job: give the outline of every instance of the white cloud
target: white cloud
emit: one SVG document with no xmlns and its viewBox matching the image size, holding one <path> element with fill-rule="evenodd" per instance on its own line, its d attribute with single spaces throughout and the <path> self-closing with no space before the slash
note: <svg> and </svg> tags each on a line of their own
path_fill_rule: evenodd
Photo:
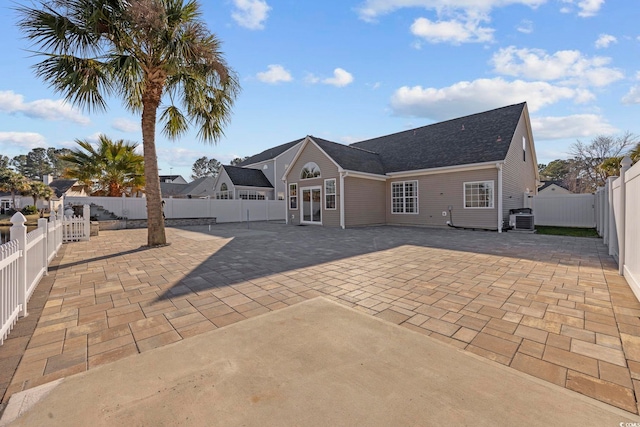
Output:
<svg viewBox="0 0 640 427">
<path fill-rule="evenodd" d="M 315 84 L 319 83 L 321 79 L 313 74 L 311 73 L 307 73 L 304 80 L 307 83 L 311 84 Z"/>
<path fill-rule="evenodd" d="M 232 18 L 241 26 L 253 30 L 257 30 L 264 29 L 264 23 L 266 20 L 271 7 L 263 0 L 233 0 L 233 3 L 236 9 L 232 14 Z"/>
<path fill-rule="evenodd" d="M 622 99 L 622 103 L 627 104 L 640 104 L 640 86 L 632 86 L 629 91 Z"/>
<path fill-rule="evenodd" d="M 494 29 L 480 26 L 481 22 L 487 20 L 484 18 L 466 18 L 463 20 L 456 19 L 450 20 L 439 20 L 435 22 L 422 17 L 415 20 L 410 29 L 413 34 L 431 43 L 450 43 L 456 45 L 463 43 L 475 43 L 492 42 Z"/>
<path fill-rule="evenodd" d="M 609 45 L 613 43 L 617 43 L 617 39 L 615 36 L 607 34 L 600 34 L 599 38 L 597 39 L 595 43 L 595 47 L 599 49 L 609 47 Z"/>
<path fill-rule="evenodd" d="M 574 139 L 590 137 L 601 134 L 612 134 L 619 131 L 610 124 L 601 116 L 593 114 L 579 114 L 561 117 L 531 117 L 532 129 L 536 140 Z"/>
<path fill-rule="evenodd" d="M 575 5 L 579 9 L 577 14 L 581 17 L 591 17 L 596 15 L 599 11 L 603 4 L 604 4 L 605 0 L 560 0 L 567 6 L 563 6 L 560 10 L 561 13 L 572 13 Z"/>
<path fill-rule="evenodd" d="M 291 74 L 282 66 L 277 64 L 268 65 L 268 70 L 264 72 L 257 73 L 257 77 L 260 81 L 271 84 L 275 84 L 281 82 L 288 82 L 293 80 Z"/>
<path fill-rule="evenodd" d="M 0 132 L 0 145 L 9 144 L 13 147 L 18 146 L 28 150 L 39 147 L 46 147 L 46 141 L 44 136 L 38 133 L 30 132 Z"/>
<path fill-rule="evenodd" d="M 577 3 L 580 10 L 578 15 L 582 17 L 588 17 L 595 16 L 599 11 L 601 7 L 604 3 L 604 0 L 582 0 Z"/>
<path fill-rule="evenodd" d="M 141 131 L 141 125 L 139 122 L 124 118 L 115 118 L 112 123 L 112 127 L 117 130 L 124 132 L 132 133 Z"/>
<path fill-rule="evenodd" d="M 335 68 L 334 71 L 333 77 L 321 79 L 313 74 L 308 73 L 305 78 L 305 82 L 313 84 L 321 83 L 331 85 L 338 87 L 343 87 L 348 85 L 354 81 L 352 74 L 341 68 Z"/>
<path fill-rule="evenodd" d="M 496 7 L 500 7 L 515 4 L 525 5 L 534 8 L 547 2 L 547 0 L 366 0 L 357 10 L 359 17 L 366 21 L 375 21 L 376 18 L 402 8 L 420 8 L 439 11 L 450 10 L 469 10 L 488 11 Z"/>
<path fill-rule="evenodd" d="M 21 113 L 28 117 L 49 120 L 53 121 L 66 120 L 81 124 L 87 124 L 90 122 L 89 118 L 82 115 L 80 111 L 74 108 L 62 100 L 41 99 L 30 102 L 25 102 L 23 96 L 12 91 L 0 91 L 0 112 L 7 113 Z"/>
<path fill-rule="evenodd" d="M 501 49 L 493 55 L 492 60 L 495 72 L 504 75 L 548 81 L 557 81 L 565 84 L 582 85 L 605 86 L 623 78 L 623 73 L 615 68 L 606 67 L 610 62 L 612 58 L 597 56 L 590 58 L 584 56 L 580 51 L 574 50 L 557 51 L 551 55 L 540 49 L 518 49 L 513 46 Z"/>
<path fill-rule="evenodd" d="M 572 100 L 577 103 L 587 102 L 594 98 L 593 94 L 586 90 L 558 86 L 539 81 L 529 82 L 518 80 L 509 82 L 501 78 L 494 78 L 460 82 L 448 87 L 440 88 L 424 88 L 420 86 L 409 87 L 405 86 L 396 90 L 391 99 L 391 107 L 396 115 L 424 117 L 436 120 L 441 120 L 526 101 L 530 111 L 534 112 L 545 106 L 553 104 L 562 100 Z"/>
<path fill-rule="evenodd" d="M 525 19 L 520 22 L 516 28 L 519 32 L 526 34 L 531 34 L 533 31 L 533 22 Z"/>
</svg>

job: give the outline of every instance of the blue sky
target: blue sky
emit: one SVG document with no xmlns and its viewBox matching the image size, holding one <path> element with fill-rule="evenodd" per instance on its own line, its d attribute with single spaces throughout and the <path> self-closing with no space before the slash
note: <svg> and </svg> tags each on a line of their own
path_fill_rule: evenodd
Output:
<svg viewBox="0 0 640 427">
<path fill-rule="evenodd" d="M 226 59 L 239 75 L 242 89 L 234 107 L 232 119 L 218 145 L 206 145 L 197 139 L 195 130 L 178 141 L 170 141 L 157 134 L 160 174 L 181 174 L 188 179 L 193 162 L 200 156 L 213 157 L 227 164 L 233 157 L 253 155 L 265 149 L 311 134 L 345 144 L 507 105 L 528 101 L 538 159 L 542 163 L 567 156 L 569 146 L 578 139 L 586 142 L 600 134 L 619 135 L 626 131 L 639 134 L 640 92 L 640 15 L 635 1 L 591 0 L 376 0 L 313 2 L 290 0 L 225 0 L 201 2 L 204 20 L 222 42 Z M 139 119 L 123 109 L 119 99 L 110 99 L 107 113 L 91 113 L 73 108 L 34 76 L 31 66 L 37 62 L 15 25 L 16 17 L 9 2 L 1 2 L 0 29 L 4 59 L 0 63 L 0 153 L 12 157 L 36 147 L 74 147 L 74 139 L 95 139 L 101 132 L 112 138 L 142 142 Z"/>
</svg>

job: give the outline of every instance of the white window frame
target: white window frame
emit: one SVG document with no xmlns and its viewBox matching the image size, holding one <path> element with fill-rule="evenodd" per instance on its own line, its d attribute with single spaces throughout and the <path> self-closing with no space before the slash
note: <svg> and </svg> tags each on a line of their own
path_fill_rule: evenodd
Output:
<svg viewBox="0 0 640 427">
<path fill-rule="evenodd" d="M 307 161 L 301 170 L 300 174 L 300 178 L 301 180 L 322 178 L 321 177 L 321 170 L 319 166 L 314 162 L 308 162 Z M 309 173 L 313 172 L 314 176 L 307 176 L 303 177 L 302 175 L 304 170 L 306 169 Z"/>
<path fill-rule="evenodd" d="M 397 181 L 391 183 L 391 214 L 398 215 L 408 214 L 409 215 L 415 215 L 419 214 L 419 201 L 418 180 L 410 180 L 408 181 Z M 406 196 L 406 184 L 413 184 L 415 189 L 415 196 Z M 406 202 L 407 198 L 414 198 L 414 212 L 407 212 L 407 203 Z M 394 211 L 394 199 L 402 199 L 402 211 L 398 212 Z M 394 185 L 402 185 L 402 197 L 394 197 Z"/>
<path fill-rule="evenodd" d="M 325 179 L 324 182 L 324 191 L 325 207 L 324 205 L 325 210 L 336 210 L 337 208 L 337 183 L 335 178 L 331 178 L 333 179 Z M 327 201 L 329 196 L 333 196 L 333 207 L 332 208 L 328 207 L 328 205 Z M 333 191 L 334 192 L 330 193 L 328 188 L 327 187 L 327 183 L 333 181 Z"/>
<path fill-rule="evenodd" d="M 472 181 L 463 183 L 463 205 L 464 209 L 494 209 L 495 207 L 494 198 L 495 200 L 495 181 L 491 180 L 487 180 L 485 181 Z M 467 206 L 467 185 L 472 185 L 474 184 L 483 184 L 488 185 L 491 191 L 491 196 L 489 200 L 491 206 Z"/>
<path fill-rule="evenodd" d="M 288 188 L 288 206 L 289 210 L 298 210 L 299 206 L 299 188 L 297 184 L 298 183 L 289 183 Z M 296 207 L 294 208 L 291 207 L 291 202 L 295 199 L 296 203 Z M 296 194 L 292 196 L 291 191 L 292 187 L 295 187 L 295 190 Z"/>
</svg>

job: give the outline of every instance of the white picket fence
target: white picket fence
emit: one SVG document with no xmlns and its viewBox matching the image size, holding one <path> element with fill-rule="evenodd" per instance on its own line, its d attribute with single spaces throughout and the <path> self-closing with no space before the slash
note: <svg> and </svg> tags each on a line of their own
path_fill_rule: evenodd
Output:
<svg viewBox="0 0 640 427">
<path fill-rule="evenodd" d="M 637 218 L 637 214 L 640 210 L 640 163 L 630 167 L 631 161 L 627 156 L 622 162 L 620 177 L 612 177 L 608 179 L 605 186 L 598 189 L 596 193 L 596 227 L 605 244 L 609 250 L 609 254 L 615 258 L 619 266 L 619 274 L 623 275 L 636 296 L 640 301 L 640 222 Z"/>
<path fill-rule="evenodd" d="M 536 195 L 531 198 L 530 205 L 533 211 L 535 225 L 550 226 L 592 228 L 596 228 L 596 198 L 594 194 L 567 194 L 560 196 Z"/>
<path fill-rule="evenodd" d="M 166 219 L 193 218 L 215 218 L 218 223 L 234 222 L 257 221 L 284 220 L 286 216 L 286 200 L 255 200 L 233 199 L 198 199 L 164 198 L 164 213 Z M 129 219 L 147 219 L 146 198 L 114 197 L 71 197 L 67 196 L 64 201 L 65 205 L 92 204 L 102 207 L 118 217 Z"/>
<path fill-rule="evenodd" d="M 2 344 L 19 318 L 28 315 L 27 307 L 29 299 L 43 276 L 47 274 L 49 264 L 57 254 L 63 242 L 88 240 L 90 235 L 89 206 L 85 205 L 83 209 L 84 217 L 64 217 L 61 211 L 58 215 L 52 214 L 49 219 L 39 219 L 37 229 L 27 233 L 26 219 L 21 213 L 17 213 L 11 218 L 12 226 L 10 232 L 10 241 L 0 246 L 0 345 Z"/>
</svg>

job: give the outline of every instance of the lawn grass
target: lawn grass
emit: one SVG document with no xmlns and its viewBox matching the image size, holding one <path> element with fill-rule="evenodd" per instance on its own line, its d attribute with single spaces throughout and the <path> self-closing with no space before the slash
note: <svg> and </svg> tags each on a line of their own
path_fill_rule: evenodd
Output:
<svg viewBox="0 0 640 427">
<path fill-rule="evenodd" d="M 37 225 L 38 219 L 40 218 L 38 213 L 34 214 L 28 215 L 24 215 L 27 220 L 27 225 Z M 12 224 L 10 220 L 11 216 L 7 215 L 0 215 L 0 226 L 12 226 Z M 44 216 L 48 218 L 48 214 Z"/>
<path fill-rule="evenodd" d="M 595 228 L 580 228 L 566 227 L 544 226 L 535 226 L 537 234 L 552 235 L 557 235 L 577 237 L 599 237 L 597 232 Z"/>
</svg>

